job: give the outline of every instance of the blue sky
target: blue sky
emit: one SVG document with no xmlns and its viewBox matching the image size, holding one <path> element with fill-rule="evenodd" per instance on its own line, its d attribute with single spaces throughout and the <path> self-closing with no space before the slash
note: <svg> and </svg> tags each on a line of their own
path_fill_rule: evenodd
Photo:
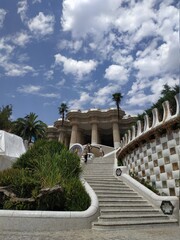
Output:
<svg viewBox="0 0 180 240">
<path fill-rule="evenodd" d="M 157 101 L 164 84 L 172 86 L 179 83 L 179 24 L 178 1 L 166 0 L 167 1 L 151 0 L 70 0 L 0 0 L 0 106 L 9 104 L 13 104 L 13 119 L 24 116 L 31 112 L 36 113 L 46 124 L 51 125 L 59 118 L 58 107 L 63 102 L 67 103 L 70 109 L 79 109 L 84 110 L 92 108 L 108 109 L 115 106 L 111 95 L 116 92 L 121 92 L 123 96 L 121 107 L 128 114 L 134 115 L 142 112 Z"/>
</svg>

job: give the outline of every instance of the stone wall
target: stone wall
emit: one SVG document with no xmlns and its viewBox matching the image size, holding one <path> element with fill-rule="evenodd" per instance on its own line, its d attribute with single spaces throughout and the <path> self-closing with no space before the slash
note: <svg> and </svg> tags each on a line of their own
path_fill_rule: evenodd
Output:
<svg viewBox="0 0 180 240">
<path fill-rule="evenodd" d="M 140 177 L 150 182 L 150 184 L 159 190 L 162 195 L 174 195 L 179 196 L 179 187 L 180 179 L 179 181 L 180 155 L 180 134 L 179 125 L 180 121 L 179 106 L 179 95 L 175 96 L 176 102 L 176 112 L 173 116 L 170 110 L 170 105 L 168 101 L 163 103 L 163 117 L 161 121 L 159 121 L 158 110 L 153 108 L 152 115 L 153 113 L 152 125 L 150 126 L 149 119 L 147 115 L 144 118 L 144 122 L 137 121 L 137 124 L 130 129 L 121 142 L 121 148 L 118 152 L 118 159 L 122 161 L 125 166 L 127 166 L 129 171 L 134 173 Z"/>
</svg>

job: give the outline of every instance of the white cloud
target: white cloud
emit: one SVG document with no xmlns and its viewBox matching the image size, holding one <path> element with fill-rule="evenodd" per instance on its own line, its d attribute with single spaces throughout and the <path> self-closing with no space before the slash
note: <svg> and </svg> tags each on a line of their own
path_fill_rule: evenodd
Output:
<svg viewBox="0 0 180 240">
<path fill-rule="evenodd" d="M 120 84 L 122 85 L 126 83 L 128 79 L 128 70 L 123 67 L 124 66 L 116 65 L 112 65 L 108 67 L 105 71 L 105 76 L 103 76 L 109 80 L 116 81 Z"/>
<path fill-rule="evenodd" d="M 4 9 L 0 9 L 0 28 L 4 27 L 3 26 L 4 20 L 7 13 Z"/>
<path fill-rule="evenodd" d="M 28 26 L 31 32 L 33 32 L 33 34 L 39 36 L 43 36 L 48 35 L 53 33 L 54 29 L 55 19 L 53 15 L 45 15 L 41 12 L 39 12 L 39 14 L 35 17 L 29 20 L 28 22 Z"/>
<path fill-rule="evenodd" d="M 14 63 L 12 62 L 12 58 L 14 51 L 15 47 L 7 43 L 6 39 L 0 39 L 0 66 L 4 69 L 5 73 L 5 75 L 10 76 L 23 76 L 28 73 L 30 72 L 34 72 L 34 68 L 28 65 Z"/>
<path fill-rule="evenodd" d="M 64 0 L 63 3 L 63 15 L 61 19 L 61 23 L 64 31 L 72 31 L 73 36 L 78 37 L 86 37 L 89 33 L 98 35 L 107 30 L 113 21 L 114 19 L 114 14 L 116 14 L 116 9 L 118 9 L 119 5 L 121 2 L 121 0 L 106 0 L 106 3 L 104 3 L 104 0 L 85 0 L 87 1 L 81 0 Z"/>
<path fill-rule="evenodd" d="M 81 79 L 85 76 L 89 74 L 94 70 L 96 69 L 97 63 L 97 62 L 93 60 L 83 61 L 78 61 L 71 58 L 67 58 L 63 56 L 60 54 L 56 54 L 55 57 L 55 64 L 58 65 L 63 65 L 63 72 L 66 74 L 70 74 L 74 75 L 77 79 Z"/>
<path fill-rule="evenodd" d="M 27 94 L 31 94 L 36 95 L 41 97 L 52 98 L 59 98 L 59 94 L 51 93 L 45 93 L 41 92 L 43 89 L 43 87 L 38 85 L 22 85 L 22 86 L 17 88 L 17 91 L 21 93 Z"/>
<path fill-rule="evenodd" d="M 24 46 L 29 42 L 31 37 L 25 32 L 22 32 L 18 33 L 14 36 L 12 40 L 14 44 L 21 46 Z"/>
<path fill-rule="evenodd" d="M 33 4 L 37 3 L 41 3 L 43 1 L 41 0 L 33 0 L 32 4 L 33 2 Z"/>
<path fill-rule="evenodd" d="M 179 79 L 176 75 L 172 76 L 170 75 L 166 75 L 160 78 L 154 78 L 153 80 L 149 81 L 146 79 L 141 79 L 133 83 L 131 90 L 129 91 L 127 95 L 129 98 L 126 103 L 128 107 L 128 105 L 130 105 L 135 106 L 135 105 L 143 107 L 144 105 L 149 104 L 155 103 L 159 98 L 164 85 L 167 84 L 171 87 L 172 87 L 175 85 L 179 85 Z M 148 94 L 145 93 L 149 92 L 148 93 Z"/>
<path fill-rule="evenodd" d="M 17 12 L 20 16 L 22 22 L 25 22 L 27 19 L 26 13 L 28 9 L 28 7 L 27 0 L 20 0 L 18 3 L 18 8 Z"/>
<path fill-rule="evenodd" d="M 78 40 L 77 41 L 61 40 L 60 41 L 58 45 L 58 49 L 67 49 L 72 50 L 73 53 L 75 53 L 79 51 L 81 49 L 83 42 Z"/>
<path fill-rule="evenodd" d="M 92 97 L 88 94 L 90 93 L 85 92 L 81 92 L 80 95 L 79 99 L 74 99 L 68 102 L 68 106 L 69 105 L 71 109 L 77 109 L 75 110 L 79 109 L 83 109 L 83 108 L 87 103 L 88 105 L 90 101 L 91 103 Z"/>
<path fill-rule="evenodd" d="M 135 106 L 135 105 L 143 107 L 145 105 L 151 103 L 151 104 L 155 102 L 154 95 L 152 94 L 147 96 L 144 91 L 139 91 L 135 93 L 126 103 L 132 105 L 130 106 Z"/>
<path fill-rule="evenodd" d="M 52 70 L 50 70 L 46 72 L 45 71 L 44 75 L 47 80 L 52 80 L 53 79 L 54 71 Z"/>
<path fill-rule="evenodd" d="M 108 106 L 112 101 L 112 94 L 115 92 L 117 92 L 117 85 L 115 84 L 110 84 L 104 87 L 102 87 L 96 92 L 95 92 L 91 103 L 93 103 L 91 104 L 95 106 L 94 107 Z"/>
<path fill-rule="evenodd" d="M 41 86 L 35 85 L 37 86 L 33 85 L 23 85 L 23 86 L 18 88 L 17 91 L 21 93 L 34 94 L 38 93 L 42 88 Z"/>
<path fill-rule="evenodd" d="M 34 72 L 34 71 L 33 67 L 26 65 L 20 65 L 12 63 L 8 63 L 4 64 L 4 65 L 6 72 L 5 74 L 8 76 L 16 77 L 17 76 L 23 76 L 30 72 Z"/>
<path fill-rule="evenodd" d="M 60 87 L 58 86 L 63 86 L 66 82 L 66 80 L 64 79 L 60 80 L 56 85 L 57 86 Z"/>
</svg>

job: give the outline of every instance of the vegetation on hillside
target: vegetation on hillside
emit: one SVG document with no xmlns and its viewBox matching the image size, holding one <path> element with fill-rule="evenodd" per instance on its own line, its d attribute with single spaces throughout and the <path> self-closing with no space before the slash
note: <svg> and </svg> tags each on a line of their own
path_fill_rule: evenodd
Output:
<svg viewBox="0 0 180 240">
<path fill-rule="evenodd" d="M 79 157 L 74 153 L 72 153 L 60 143 L 56 141 L 38 140 L 32 147 L 15 162 L 12 168 L 0 172 L 0 209 L 16 209 L 21 210 L 25 209 L 32 210 L 46 210 L 71 211 L 75 210 L 78 211 L 87 209 L 90 204 L 90 199 L 83 186 L 79 178 L 81 172 L 80 161 Z"/>
</svg>

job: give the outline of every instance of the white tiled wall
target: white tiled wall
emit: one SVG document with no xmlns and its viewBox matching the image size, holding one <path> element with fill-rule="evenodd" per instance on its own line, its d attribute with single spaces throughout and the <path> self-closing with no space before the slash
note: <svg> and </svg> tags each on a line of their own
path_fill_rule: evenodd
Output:
<svg viewBox="0 0 180 240">
<path fill-rule="evenodd" d="M 165 134 L 161 137 L 155 139 L 150 142 L 145 144 L 140 147 L 135 149 L 130 153 L 129 153 L 122 159 L 130 171 L 136 172 L 141 179 L 142 177 L 149 182 L 158 189 L 161 194 L 174 195 L 179 196 L 179 179 L 180 159 L 179 161 L 180 155 L 180 131 L 176 131 L 169 133 Z"/>
</svg>

